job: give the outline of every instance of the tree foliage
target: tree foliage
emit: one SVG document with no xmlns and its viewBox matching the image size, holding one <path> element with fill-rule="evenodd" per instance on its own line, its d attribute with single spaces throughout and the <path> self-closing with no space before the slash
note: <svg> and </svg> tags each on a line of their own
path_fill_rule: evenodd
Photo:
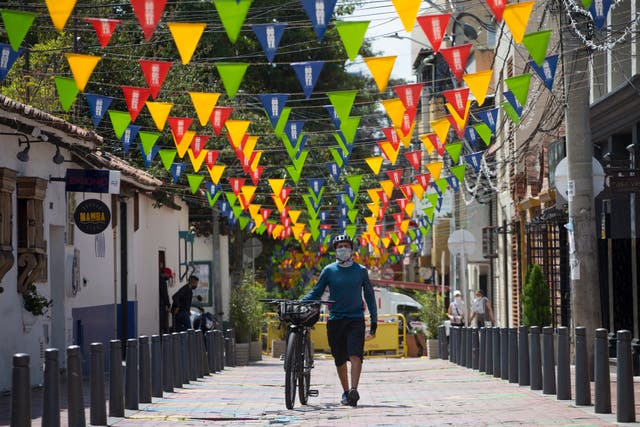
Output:
<svg viewBox="0 0 640 427">
<path fill-rule="evenodd" d="M 528 279 L 525 284 L 522 297 L 523 307 L 523 324 L 527 326 L 536 326 L 543 327 L 551 324 L 551 315 L 549 291 L 548 287 L 544 279 L 541 268 L 538 264 L 534 264 L 527 274 Z"/>
</svg>

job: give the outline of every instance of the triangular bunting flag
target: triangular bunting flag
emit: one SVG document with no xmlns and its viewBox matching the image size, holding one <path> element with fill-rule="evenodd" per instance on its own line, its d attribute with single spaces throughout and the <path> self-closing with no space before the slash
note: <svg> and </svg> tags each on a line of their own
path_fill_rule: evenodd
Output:
<svg viewBox="0 0 640 427">
<path fill-rule="evenodd" d="M 206 126 L 220 96 L 220 93 L 191 92 L 189 92 L 190 97 L 195 110 L 199 120 L 201 126 Z"/>
<path fill-rule="evenodd" d="M 91 115 L 92 120 L 95 127 L 98 127 L 114 98 L 111 97 L 93 94 L 89 94 L 85 93 L 84 95 L 87 101 Z"/>
<path fill-rule="evenodd" d="M 442 48 L 441 47 L 440 52 L 449 66 L 457 82 L 460 83 L 462 79 L 470 53 L 472 45 L 468 43 L 469 44 L 457 45 L 452 47 Z"/>
<path fill-rule="evenodd" d="M 45 2 L 50 16 L 53 23 L 58 32 L 62 32 L 66 24 L 66 23 L 74 8 L 77 0 L 46 0 Z"/>
<path fill-rule="evenodd" d="M 233 107 L 215 107 L 211 115 L 210 120 L 213 129 L 216 136 L 220 136 L 223 129 L 225 125 L 233 110 Z"/>
<path fill-rule="evenodd" d="M 308 61 L 306 62 L 291 63 L 291 65 L 294 69 L 305 95 L 306 99 L 309 99 L 317 82 L 319 76 L 324 65 L 324 61 Z M 332 0 L 323 0 L 326 1 L 334 1 Z"/>
<path fill-rule="evenodd" d="M 32 25 L 34 20 L 37 15 L 30 12 L 4 9 L 0 11 L 9 42 L 14 52 L 18 52 L 25 37 Z"/>
<path fill-rule="evenodd" d="M 442 144 L 446 143 L 449 131 L 451 125 L 450 121 L 446 118 L 441 118 L 443 119 L 434 120 L 430 122 L 431 126 Z"/>
<path fill-rule="evenodd" d="M 510 102 L 506 101 L 500 104 L 500 105 L 503 109 L 507 115 L 512 121 L 515 125 L 519 125 L 520 123 L 520 118 L 518 114 Z"/>
<path fill-rule="evenodd" d="M 507 0 L 486 0 L 487 5 L 488 5 L 492 12 L 495 18 L 498 23 L 502 22 L 503 14 L 505 7 L 507 3 Z"/>
<path fill-rule="evenodd" d="M 214 184 L 218 185 L 223 174 L 226 168 L 226 166 L 222 165 L 214 165 L 213 167 L 209 167 L 207 168 L 210 175 L 211 179 Z"/>
<path fill-rule="evenodd" d="M 559 55 L 554 55 L 545 58 L 543 62 L 542 66 L 539 66 L 532 61 L 529 62 L 532 68 L 543 82 L 545 86 L 550 92 L 552 89 L 556 71 Z"/>
<path fill-rule="evenodd" d="M 64 111 L 68 112 L 72 105 L 76 97 L 79 92 L 78 88 L 74 79 L 63 77 L 55 77 L 55 85 L 58 93 L 59 99 Z"/>
<path fill-rule="evenodd" d="M 341 121 L 342 124 L 350 116 L 351 110 L 357 94 L 358 90 L 353 90 L 349 91 L 342 91 L 328 92 L 327 95 L 334 108 L 335 113 Z"/>
<path fill-rule="evenodd" d="M 524 36 L 531 13 L 534 5 L 534 1 L 528 1 L 526 2 L 509 4 L 505 6 L 503 13 L 503 18 L 511 33 L 515 42 L 517 43 L 521 43 Z"/>
<path fill-rule="evenodd" d="M 99 41 L 100 45 L 103 49 L 107 46 L 116 27 L 122 23 L 122 21 L 117 19 L 95 18 L 84 18 L 84 21 L 91 24 L 95 31 Z"/>
<path fill-rule="evenodd" d="M 375 157 L 371 157 L 365 158 L 365 160 L 367 164 L 371 169 L 374 174 L 374 175 L 378 175 L 380 171 L 383 161 L 383 157 L 379 156 Z"/>
<path fill-rule="evenodd" d="M 546 30 L 533 33 L 526 34 L 523 38 L 522 42 L 530 54 L 533 60 L 538 66 L 542 66 L 545 59 L 547 49 L 552 30 Z"/>
<path fill-rule="evenodd" d="M 156 126 L 159 131 L 163 131 L 170 112 L 173 105 L 172 103 L 158 102 L 151 101 L 147 101 L 146 104 L 148 110 Z"/>
<path fill-rule="evenodd" d="M 118 140 L 121 139 L 127 127 L 131 123 L 131 119 L 130 114 L 125 112 L 113 111 L 108 111 L 114 132 L 115 135 Z"/>
<path fill-rule="evenodd" d="M 429 171 L 431 176 L 434 180 L 438 180 L 443 166 L 443 162 L 433 162 L 426 165 L 426 166 Z"/>
<path fill-rule="evenodd" d="M 499 108 L 493 108 L 493 109 L 481 111 L 477 112 L 477 114 L 484 123 L 488 126 L 492 133 L 495 133 L 498 119 L 498 114 Z"/>
<path fill-rule="evenodd" d="M 406 32 L 411 33 L 415 24 L 416 18 L 418 14 L 420 7 L 422 4 L 422 0 L 392 0 L 392 4 L 393 4 Z"/>
<path fill-rule="evenodd" d="M 336 28 L 345 48 L 348 57 L 352 62 L 356 58 L 364 40 L 365 34 L 369 25 L 369 21 L 336 21 L 335 24 Z"/>
<path fill-rule="evenodd" d="M 336 4 L 336 0 L 301 0 L 307 15 L 315 31 L 318 41 L 323 39 L 330 20 L 331 20 Z"/>
<path fill-rule="evenodd" d="M 246 72 L 249 64 L 245 63 L 216 63 L 216 68 L 221 78 L 223 85 L 225 88 L 227 95 L 230 99 L 234 99 Z"/>
<path fill-rule="evenodd" d="M 182 64 L 185 65 L 189 63 L 206 26 L 206 23 L 168 23 L 167 25 L 170 31 L 181 58 Z M 235 0 L 226 0 L 230 2 Z M 242 0 L 246 2 L 250 0 Z"/>
<path fill-rule="evenodd" d="M 458 142 L 454 143 L 450 143 L 445 146 L 445 149 L 451 158 L 454 164 L 456 164 L 459 162 L 459 158 L 461 150 L 463 146 L 463 142 Z"/>
<path fill-rule="evenodd" d="M 473 167 L 476 173 L 480 172 L 481 166 L 481 161 L 483 152 L 482 151 L 478 152 L 477 152 L 467 155 L 464 156 L 465 161 Z"/>
<path fill-rule="evenodd" d="M 387 56 L 383 57 L 375 57 L 363 58 L 378 88 L 379 92 L 384 92 L 387 86 L 387 84 L 396 61 L 397 56 Z"/>
<path fill-rule="evenodd" d="M 15 51 L 13 49 L 9 44 L 0 43 L 0 58 L 3 58 L 0 61 L 0 82 L 4 80 L 15 62 L 19 58 L 22 53 L 22 49 Z"/>
<path fill-rule="evenodd" d="M 151 167 L 151 165 L 157 154 L 159 150 L 159 147 L 155 146 L 151 148 L 147 153 L 142 145 L 143 144 L 139 144 L 139 148 L 143 158 L 144 163 L 147 168 Z M 174 183 L 177 182 L 178 177 L 179 179 L 179 173 L 176 177 L 174 174 Z M 181 168 L 176 171 L 181 173 Z"/>
<path fill-rule="evenodd" d="M 142 146 L 145 153 L 150 153 L 155 145 L 161 134 L 154 132 L 140 131 L 139 134 L 141 142 L 141 146 Z"/>
<path fill-rule="evenodd" d="M 448 14 L 434 14 L 418 17 L 417 20 L 432 47 L 434 55 L 439 51 L 443 38 L 444 38 L 451 14 L 447 13 Z"/>
<path fill-rule="evenodd" d="M 273 127 L 275 128 L 281 116 L 282 112 L 289 97 L 289 94 L 259 94 L 258 96 L 268 116 Z"/>
<path fill-rule="evenodd" d="M 200 175 L 191 174 L 187 174 L 187 178 L 192 195 L 193 194 L 195 194 L 198 190 L 204 179 L 204 176 Z"/>
<path fill-rule="evenodd" d="M 404 154 L 406 158 L 411 165 L 414 169 L 415 170 L 419 172 L 421 168 L 420 168 L 422 153 L 422 151 L 413 151 L 409 152 L 405 152 Z"/>
<path fill-rule="evenodd" d="M 518 101 L 521 106 L 525 106 L 527 100 L 530 86 L 531 74 L 528 73 L 504 79 L 505 83 Z"/>
<path fill-rule="evenodd" d="M 484 142 L 486 146 L 489 146 L 491 142 L 492 134 L 491 130 L 487 124 L 485 123 L 478 123 L 473 125 L 473 128 L 481 138 L 483 142 Z"/>
<path fill-rule="evenodd" d="M 235 44 L 240 33 L 243 24 L 246 18 L 249 9 L 252 3 L 252 0 L 212 0 L 217 11 L 224 28 L 231 43 Z"/>
<path fill-rule="evenodd" d="M 272 23 L 270 24 L 254 24 L 250 26 L 252 28 L 261 45 L 270 65 L 273 61 L 283 34 L 287 26 L 287 23 Z"/>
<path fill-rule="evenodd" d="M 442 94 L 448 102 L 454 109 L 458 116 L 463 117 L 465 116 L 466 109 L 469 96 L 470 88 L 458 88 L 456 89 L 446 90 L 442 92 Z"/>
<path fill-rule="evenodd" d="M 470 74 L 466 74 L 462 77 L 464 81 L 475 98 L 478 106 L 482 106 L 485 100 L 493 74 L 493 70 L 488 70 Z"/>
<path fill-rule="evenodd" d="M 79 91 L 83 92 L 93 71 L 101 58 L 96 56 L 76 54 L 72 53 L 65 53 L 65 55 Z"/>
<path fill-rule="evenodd" d="M 135 121 L 139 114 L 142 110 L 150 94 L 149 89 L 145 88 L 126 86 L 122 86 L 122 89 L 129 113 L 131 117 L 131 121 L 135 122 Z"/>
<path fill-rule="evenodd" d="M 162 16 L 167 0 L 130 0 L 134 11 L 144 34 L 145 40 L 150 40 Z"/>
<path fill-rule="evenodd" d="M 132 125 L 130 124 L 125 130 L 121 139 L 122 144 L 122 148 L 125 153 L 127 153 L 131 145 L 135 139 L 139 132 L 142 126 Z"/>
<path fill-rule="evenodd" d="M 594 22 L 600 31 L 606 23 L 607 17 L 612 4 L 612 0 L 592 0 L 588 8 Z"/>
<path fill-rule="evenodd" d="M 173 63 L 165 61 L 153 61 L 140 59 L 139 63 L 153 99 L 156 99 L 159 93 L 169 71 Z"/>
<path fill-rule="evenodd" d="M 172 165 L 177 153 L 175 149 L 161 149 L 157 152 L 160 156 L 163 165 L 166 171 L 169 171 Z"/>
</svg>

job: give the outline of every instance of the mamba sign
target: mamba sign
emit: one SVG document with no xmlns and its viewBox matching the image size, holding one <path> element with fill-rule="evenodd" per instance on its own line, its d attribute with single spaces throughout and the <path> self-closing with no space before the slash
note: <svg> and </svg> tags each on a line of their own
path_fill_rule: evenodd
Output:
<svg viewBox="0 0 640 427">
<path fill-rule="evenodd" d="M 74 217 L 75 223 L 80 230 L 81 231 L 87 234 L 99 234 L 107 228 L 110 222 L 111 218 L 109 209 L 107 205 L 98 199 L 88 199 L 80 203 L 77 207 L 74 213 Z"/>
</svg>

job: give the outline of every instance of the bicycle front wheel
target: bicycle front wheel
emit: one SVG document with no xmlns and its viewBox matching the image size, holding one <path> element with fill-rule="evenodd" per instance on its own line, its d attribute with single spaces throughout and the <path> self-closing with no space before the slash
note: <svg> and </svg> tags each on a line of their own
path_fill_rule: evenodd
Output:
<svg viewBox="0 0 640 427">
<path fill-rule="evenodd" d="M 309 335 L 307 334 L 302 345 L 304 346 L 303 362 L 300 371 L 299 381 L 298 385 L 299 389 L 299 400 L 302 405 L 307 405 L 310 387 L 310 382 L 311 370 L 313 362 L 313 355 L 311 352 L 311 343 Z"/>
<path fill-rule="evenodd" d="M 297 373 L 298 344 L 298 334 L 295 332 L 291 332 L 288 336 L 285 358 L 285 402 L 287 409 L 293 409 L 295 401 Z"/>
</svg>

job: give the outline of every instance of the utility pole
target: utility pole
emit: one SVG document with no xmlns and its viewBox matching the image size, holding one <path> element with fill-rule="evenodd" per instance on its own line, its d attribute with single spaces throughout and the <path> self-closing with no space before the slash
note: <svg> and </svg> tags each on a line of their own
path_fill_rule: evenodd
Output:
<svg viewBox="0 0 640 427">
<path fill-rule="evenodd" d="M 593 343 L 594 330 L 602 326 L 598 266 L 597 239 L 595 221 L 595 206 L 592 167 L 593 147 L 592 149 L 590 122 L 590 91 L 583 86 L 589 81 L 588 68 L 589 48 L 585 46 L 571 28 L 568 15 L 569 11 L 562 7 L 560 21 L 562 27 L 568 30 L 560 32 L 563 45 L 562 59 L 564 67 L 566 144 L 568 168 L 569 220 L 573 225 L 572 233 L 575 244 L 570 246 L 572 326 L 585 326 L 587 333 L 587 343 Z M 580 31 L 585 31 L 587 18 L 583 15 L 572 15 Z M 588 346 L 590 366 L 593 362 L 593 345 Z"/>
</svg>

